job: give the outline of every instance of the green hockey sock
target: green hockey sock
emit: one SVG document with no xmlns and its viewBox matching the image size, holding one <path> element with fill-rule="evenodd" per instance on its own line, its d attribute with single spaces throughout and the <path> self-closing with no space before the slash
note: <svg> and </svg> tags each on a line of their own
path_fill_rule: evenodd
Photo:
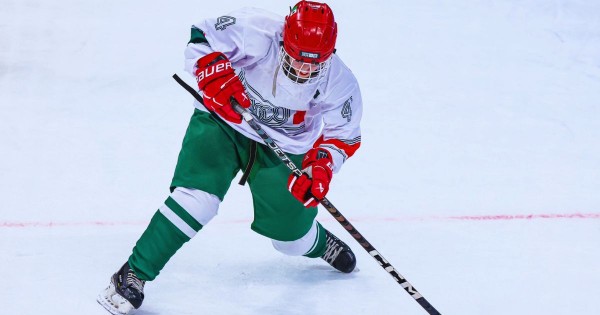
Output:
<svg viewBox="0 0 600 315">
<path fill-rule="evenodd" d="M 304 256 L 311 258 L 316 258 L 320 257 L 325 253 L 326 247 L 326 230 L 322 227 L 320 223 L 317 222 L 317 236 L 315 240 L 315 242 L 312 247 Z"/>
<path fill-rule="evenodd" d="M 169 196 L 161 208 L 155 213 L 146 229 L 137 242 L 131 255 L 128 260 L 130 266 L 135 272 L 140 279 L 148 281 L 154 280 L 169 260 L 183 244 L 190 240 L 203 226 Z"/>
</svg>

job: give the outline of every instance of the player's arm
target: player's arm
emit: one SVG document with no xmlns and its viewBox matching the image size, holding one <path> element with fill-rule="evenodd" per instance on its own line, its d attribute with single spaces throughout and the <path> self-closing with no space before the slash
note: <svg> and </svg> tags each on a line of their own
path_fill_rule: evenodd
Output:
<svg viewBox="0 0 600 315">
<path fill-rule="evenodd" d="M 190 39 L 184 53 L 185 57 L 185 70 L 195 76 L 204 101 L 204 105 L 207 109 L 216 113 L 224 119 L 234 123 L 241 123 L 242 117 L 232 108 L 231 100 L 235 99 L 242 107 L 248 108 L 250 103 L 243 86 L 233 67 L 231 59 L 242 59 L 244 54 L 243 43 L 243 32 L 230 23 L 236 20 L 232 17 L 217 19 L 221 24 L 212 20 L 208 20 L 192 26 Z M 209 29 L 210 25 L 214 25 L 215 31 Z"/>
<path fill-rule="evenodd" d="M 343 93 L 339 93 L 339 97 L 334 97 L 328 103 L 322 104 L 323 110 L 323 117 L 325 124 L 321 137 L 305 155 L 302 164 L 303 176 L 290 175 L 288 182 L 288 190 L 301 202 L 307 207 L 318 206 L 318 200 L 324 198 L 328 191 L 333 174 L 340 170 L 342 164 L 356 152 L 361 145 L 360 121 L 362 114 L 362 100 L 357 83 L 344 88 Z"/>
<path fill-rule="evenodd" d="M 321 136 L 314 145 L 315 148 L 321 148 L 329 151 L 332 157 L 333 165 L 333 172 L 337 173 L 345 162 L 358 150 L 361 144 L 361 134 L 360 123 L 362 115 L 362 99 L 358 84 L 354 83 L 344 87 L 344 92 L 334 99 L 323 106 L 324 110 L 323 112 L 324 128 Z"/>
</svg>

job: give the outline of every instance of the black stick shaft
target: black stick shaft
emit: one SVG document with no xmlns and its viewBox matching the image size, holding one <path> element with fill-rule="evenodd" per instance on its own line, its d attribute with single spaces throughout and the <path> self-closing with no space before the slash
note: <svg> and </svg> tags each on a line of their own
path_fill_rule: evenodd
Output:
<svg viewBox="0 0 600 315">
<path fill-rule="evenodd" d="M 363 236 L 327 198 L 319 199 L 321 204 L 347 231 L 381 266 L 384 270 L 388 272 L 405 290 L 412 297 L 431 315 L 442 315 L 399 273 Z M 301 176 L 302 172 L 291 160 L 287 155 L 264 130 L 249 111 L 241 106 L 232 97 L 232 105 L 235 111 L 241 114 L 243 118 L 266 144 L 291 171 L 296 175 Z M 174 73 L 173 78 L 197 99 L 203 105 L 202 97 L 192 88 L 188 85 Z"/>
</svg>

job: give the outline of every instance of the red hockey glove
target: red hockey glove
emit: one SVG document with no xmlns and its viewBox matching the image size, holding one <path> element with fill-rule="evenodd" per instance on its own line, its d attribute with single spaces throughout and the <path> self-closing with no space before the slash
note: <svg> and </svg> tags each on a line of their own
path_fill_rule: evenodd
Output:
<svg viewBox="0 0 600 315">
<path fill-rule="evenodd" d="M 243 85 L 234 71 L 228 58 L 220 52 L 213 52 L 199 59 L 197 63 L 198 68 L 196 72 L 196 78 L 200 89 L 203 93 L 204 104 L 209 110 L 213 111 L 228 121 L 238 124 L 242 121 L 241 115 L 234 110 L 230 102 L 233 96 L 242 107 L 247 108 L 250 106 L 250 101 L 245 92 Z"/>
<path fill-rule="evenodd" d="M 296 199 L 303 203 L 305 207 L 314 207 L 318 205 L 320 200 L 324 198 L 328 191 L 330 182 L 332 178 L 333 161 L 330 153 L 326 149 L 320 148 L 313 148 L 305 154 L 302 164 L 303 172 L 302 176 L 291 174 L 288 179 L 288 189 Z"/>
</svg>

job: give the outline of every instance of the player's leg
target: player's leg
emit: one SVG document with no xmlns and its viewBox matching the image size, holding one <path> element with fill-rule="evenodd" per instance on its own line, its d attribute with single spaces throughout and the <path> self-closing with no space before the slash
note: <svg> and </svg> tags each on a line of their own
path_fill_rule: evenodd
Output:
<svg viewBox="0 0 600 315">
<path fill-rule="evenodd" d="M 287 191 L 287 181 L 290 171 L 268 148 L 260 145 L 257 151 L 256 163 L 252 169 L 248 180 L 252 192 L 255 214 L 252 229 L 259 233 L 272 239 L 275 248 L 285 254 L 292 255 L 302 255 L 312 258 L 321 257 L 335 268 L 343 272 L 350 272 L 355 268 L 356 260 L 351 248 L 320 225 L 315 219 L 317 212 L 317 207 L 306 208 Z M 289 158 L 299 166 L 303 156 L 288 154 Z"/>
<path fill-rule="evenodd" d="M 135 308 L 139 308 L 144 298 L 143 288 L 146 281 L 154 280 L 171 257 L 205 225 L 217 214 L 218 207 L 243 161 L 239 157 L 246 146 L 236 142 L 232 136 L 234 132 L 230 127 L 224 128 L 222 123 L 214 119 L 207 113 L 195 111 L 183 141 L 171 187 L 172 192 L 166 200 L 155 213 L 146 229 L 137 242 L 128 260 L 112 278 L 109 287 L 98 296 L 98 302 L 113 314 L 126 314 Z"/>
<path fill-rule="evenodd" d="M 323 227 L 321 224 L 315 221 L 308 233 L 300 239 L 292 241 L 281 241 L 272 239 L 272 243 L 275 249 L 287 255 L 294 256 L 298 256 L 302 255 L 307 257 L 314 258 L 320 257 L 340 272 L 349 273 L 353 271 L 356 265 L 356 257 L 349 246 Z"/>
</svg>

